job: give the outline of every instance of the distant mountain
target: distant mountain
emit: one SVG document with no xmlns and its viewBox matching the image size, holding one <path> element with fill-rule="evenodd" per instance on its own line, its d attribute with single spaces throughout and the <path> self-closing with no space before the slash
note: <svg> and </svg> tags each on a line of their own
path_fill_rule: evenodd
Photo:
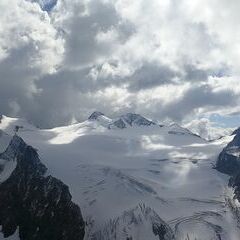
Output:
<svg viewBox="0 0 240 240">
<path fill-rule="evenodd" d="M 164 127 L 169 130 L 168 131 L 169 134 L 183 135 L 185 134 L 196 135 L 186 128 L 184 128 L 179 125 L 175 123 L 171 123 L 171 124 L 165 126 L 161 124 L 157 124 L 157 123 L 144 117 L 139 114 L 131 113 L 127 113 L 117 118 L 113 119 L 110 118 L 106 116 L 101 112 L 95 111 L 89 116 L 88 120 L 96 122 L 105 127 L 109 129 L 123 129 L 131 127 Z"/>
<path fill-rule="evenodd" d="M 100 117 L 103 117 L 105 115 L 101 112 L 96 111 L 92 113 L 88 118 L 88 120 L 96 120 Z"/>
<path fill-rule="evenodd" d="M 207 119 L 205 118 L 200 119 L 194 120 L 184 125 L 187 128 L 194 133 L 209 141 L 212 141 L 218 139 L 222 137 L 228 136 L 232 134 L 233 130 L 232 128 L 225 128 L 220 126 L 216 126 Z"/>
<path fill-rule="evenodd" d="M 119 117 L 120 118 L 112 119 L 111 119 L 105 116 L 103 113 L 99 112 L 95 111 L 97 112 L 93 112 L 89 117 L 88 120 L 93 120 L 98 121 L 109 128 L 109 129 L 114 128 L 119 128 L 121 129 L 126 128 L 130 126 L 132 127 L 135 126 L 146 126 L 155 125 L 157 124 L 152 121 L 147 119 L 139 114 L 132 113 L 128 113 Z"/>
</svg>

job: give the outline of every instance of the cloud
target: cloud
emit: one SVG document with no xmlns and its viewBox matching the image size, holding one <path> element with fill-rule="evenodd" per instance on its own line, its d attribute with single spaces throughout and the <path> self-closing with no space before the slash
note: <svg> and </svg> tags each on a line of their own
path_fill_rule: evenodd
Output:
<svg viewBox="0 0 240 240">
<path fill-rule="evenodd" d="M 16 115 L 20 112 L 24 115 L 34 109 L 34 96 L 40 94 L 41 90 L 37 88 L 35 83 L 37 78 L 43 74 L 55 72 L 57 68 L 61 63 L 64 50 L 63 44 L 64 40 L 60 38 L 58 38 L 56 29 L 52 26 L 49 16 L 41 10 L 38 4 L 34 4 L 26 1 L 14 0 L 7 1 L 3 0 L 0 4 L 1 13 L 0 20 L 0 70 L 1 74 L 0 83 L 0 93 L 1 99 L 0 106 L 1 112 L 8 114 Z"/>
<path fill-rule="evenodd" d="M 0 17 L 0 57 L 1 61 L 8 58 L 17 52 L 22 55 L 25 62 L 18 62 L 21 64 L 25 64 L 25 68 L 38 69 L 43 73 L 56 71 L 54 70 L 61 62 L 61 56 L 64 52 L 63 39 L 57 37 L 58 33 L 51 23 L 51 20 L 47 14 L 41 10 L 38 4 L 19 0 L 16 1 L 12 0 L 9 1 L 3 0 L 0 5 L 2 13 Z M 22 58 L 18 55 L 19 59 Z"/>
<path fill-rule="evenodd" d="M 240 94 L 238 81 L 239 77 L 240 35 L 236 30 L 239 22 L 239 2 L 232 0 L 213 1 L 167 0 L 162 1 L 154 0 L 147 1 L 139 0 L 130 1 L 124 0 L 68 0 L 50 1 L 2 0 L 0 4 L 0 62 L 0 93 L 1 97 L 0 110 L 3 114 L 23 116 L 44 127 L 66 124 L 74 118 L 82 121 L 90 111 L 97 109 L 112 115 L 128 111 L 138 112 L 154 118 L 164 119 L 169 118 L 180 123 L 195 118 L 208 117 L 212 114 L 231 114 L 240 110 L 237 105 Z"/>
<path fill-rule="evenodd" d="M 96 0 L 88 1 L 74 1 L 67 0 L 63 1 L 59 1 L 52 14 L 52 17 L 56 26 L 61 30 L 63 35 L 66 40 L 65 50 L 66 52 L 64 62 L 64 64 L 71 68 L 76 67 L 76 68 L 88 65 L 92 65 L 106 61 L 114 50 L 116 48 L 131 34 L 131 26 L 126 24 L 119 16 L 113 4 L 106 1 L 100 1 Z"/>
<path fill-rule="evenodd" d="M 174 71 L 167 66 L 162 65 L 162 66 L 157 65 L 157 67 L 153 62 L 152 64 L 148 63 L 144 64 L 143 64 L 141 68 L 137 69 L 132 75 L 124 79 L 123 80 L 127 81 L 128 85 L 128 89 L 135 92 L 140 90 L 157 87 L 157 86 L 172 83 L 177 75 Z"/>
<path fill-rule="evenodd" d="M 181 98 L 171 102 L 165 106 L 164 113 L 168 116 L 174 119 L 181 120 L 188 116 L 190 114 L 197 114 L 197 111 L 203 115 L 205 111 L 209 111 L 213 108 L 220 108 L 218 109 L 234 106 L 238 101 L 238 97 L 231 92 L 233 91 L 227 90 L 223 90 L 216 92 L 210 86 L 206 84 L 200 84 L 202 85 L 191 86 L 184 94 Z"/>
</svg>

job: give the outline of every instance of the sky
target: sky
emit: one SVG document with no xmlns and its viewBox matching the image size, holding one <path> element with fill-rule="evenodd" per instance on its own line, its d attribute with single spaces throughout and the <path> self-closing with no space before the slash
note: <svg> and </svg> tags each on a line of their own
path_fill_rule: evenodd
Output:
<svg viewBox="0 0 240 240">
<path fill-rule="evenodd" d="M 209 121 L 224 127 L 235 127 L 240 125 L 240 86 L 239 81 L 240 65 L 240 1 L 235 0 L 124 0 L 0 0 L 0 114 L 23 117 L 41 127 L 52 127 L 86 119 L 91 112 L 98 110 L 112 117 L 128 112 L 135 112 L 150 118 L 162 121 L 174 121 L 182 124 Z"/>
</svg>

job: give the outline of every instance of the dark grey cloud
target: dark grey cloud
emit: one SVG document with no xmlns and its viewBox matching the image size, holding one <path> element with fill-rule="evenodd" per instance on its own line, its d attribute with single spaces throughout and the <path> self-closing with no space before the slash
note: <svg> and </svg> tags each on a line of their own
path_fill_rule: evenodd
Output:
<svg viewBox="0 0 240 240">
<path fill-rule="evenodd" d="M 188 89 L 181 98 L 166 105 L 162 111 L 161 115 L 167 116 L 178 121 L 182 121 L 186 117 L 195 112 L 193 111 L 200 108 L 204 108 L 212 109 L 221 107 L 221 108 L 234 106 L 237 104 L 239 95 L 235 94 L 230 90 L 224 90 L 216 92 L 211 87 L 206 84 L 201 86 L 194 86 Z"/>
<path fill-rule="evenodd" d="M 187 65 L 185 66 L 185 70 L 186 76 L 185 74 L 184 79 L 187 81 L 191 81 L 195 82 L 198 81 L 206 81 L 210 75 L 215 75 L 215 72 L 216 71 L 208 69 L 210 70 L 197 69 L 196 66 L 192 65 Z"/>
<path fill-rule="evenodd" d="M 28 54 L 32 54 L 33 47 L 29 46 L 25 46 L 24 48 L 12 50 L 8 58 L 2 61 L 0 65 L 0 94 L 1 98 L 0 105 L 1 112 L 4 113 L 16 114 L 18 108 L 22 109 L 23 113 L 26 112 L 31 111 L 31 108 L 33 108 L 31 100 L 32 99 L 32 95 L 35 91 L 34 82 L 33 80 L 35 75 L 40 73 L 34 68 L 29 68 L 25 66 L 29 64 L 29 59 Z"/>
<path fill-rule="evenodd" d="M 0 94 L 1 98 L 0 105 L 0 113 L 14 116 L 18 115 L 32 119 L 31 113 L 33 113 L 36 106 L 35 98 L 40 93 L 40 89 L 37 89 L 36 85 L 36 81 L 39 77 L 47 72 L 52 72 L 61 60 L 61 50 L 62 48 L 61 41 L 57 38 L 55 29 L 48 20 L 50 20 L 48 16 L 44 14 L 38 6 L 29 1 L 2 1 L 1 6 L 0 27 L 0 39 Z M 53 45 L 54 42 L 56 46 Z"/>
<path fill-rule="evenodd" d="M 156 65 L 152 63 L 146 63 L 141 67 L 134 72 L 133 75 L 129 76 L 129 77 L 124 79 L 123 81 L 125 81 L 129 84 L 128 88 L 130 91 L 137 92 L 137 91 L 156 87 L 164 84 L 168 84 L 174 82 L 174 78 L 177 77 L 178 73 L 171 69 L 167 66 L 161 65 L 163 66 Z"/>
<path fill-rule="evenodd" d="M 69 6 L 64 5 L 71 13 L 71 17 L 67 19 L 63 19 L 58 23 L 66 41 L 65 50 L 65 57 L 64 64 L 71 67 L 77 67 L 80 65 L 91 65 L 95 63 L 100 59 L 107 59 L 113 51 L 113 48 L 119 44 L 124 43 L 127 39 L 134 31 L 134 27 L 129 23 L 121 19 L 116 10 L 113 4 L 109 4 L 108 2 L 103 2 L 94 0 L 86 4 L 78 2 Z M 107 34 L 112 35 L 111 34 L 117 33 L 118 35 L 114 41 L 98 41 L 97 34 Z"/>
</svg>

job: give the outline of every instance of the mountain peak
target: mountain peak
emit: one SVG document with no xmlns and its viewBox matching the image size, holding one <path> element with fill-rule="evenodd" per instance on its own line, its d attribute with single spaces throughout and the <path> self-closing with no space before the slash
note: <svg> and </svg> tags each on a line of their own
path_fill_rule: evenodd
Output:
<svg viewBox="0 0 240 240">
<path fill-rule="evenodd" d="M 94 111 L 88 118 L 88 120 L 95 120 L 100 116 L 104 116 L 104 114 L 102 112 L 98 111 Z"/>
<path fill-rule="evenodd" d="M 150 126 L 148 125 L 154 125 L 156 124 L 152 121 L 151 121 L 144 117 L 139 114 L 133 113 L 126 113 L 126 114 L 121 116 L 120 118 L 124 120 L 127 123 L 132 126 L 133 124 L 141 126 L 140 125 Z"/>
</svg>

